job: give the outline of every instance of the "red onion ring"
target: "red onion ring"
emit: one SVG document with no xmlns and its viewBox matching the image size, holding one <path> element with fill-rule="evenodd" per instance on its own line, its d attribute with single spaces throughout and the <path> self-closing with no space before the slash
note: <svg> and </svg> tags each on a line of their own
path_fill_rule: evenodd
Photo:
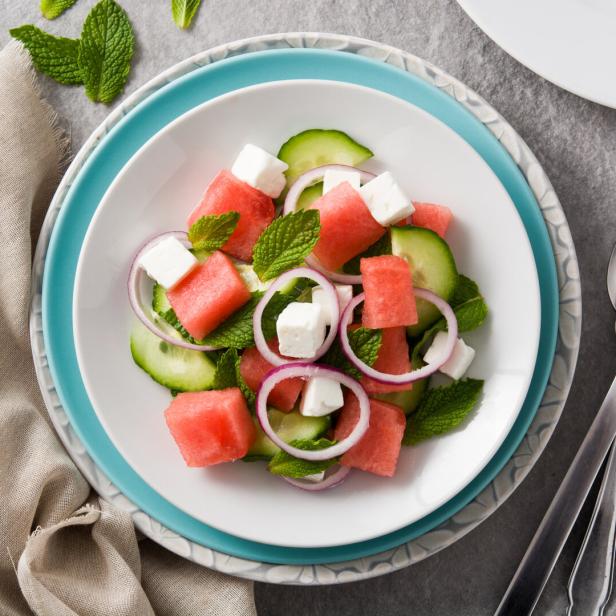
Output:
<svg viewBox="0 0 616 616">
<path fill-rule="evenodd" d="M 458 331 L 458 325 L 453 309 L 444 300 L 434 293 L 425 289 L 415 288 L 415 295 L 435 305 L 441 312 L 446 320 L 448 328 L 448 339 L 442 357 L 437 361 L 426 365 L 419 369 L 400 374 L 389 374 L 378 371 L 361 361 L 352 350 L 348 337 L 348 326 L 352 320 L 354 308 L 365 300 L 365 293 L 360 294 L 353 298 L 344 311 L 339 323 L 339 332 L 340 341 L 343 351 L 351 363 L 365 375 L 381 383 L 388 384 L 407 384 L 428 377 L 437 371 L 451 356 L 455 347 Z"/>
<path fill-rule="evenodd" d="M 315 483 L 299 479 L 282 476 L 282 479 L 294 486 L 305 491 L 316 492 L 335 487 L 344 481 L 347 476 L 351 471 L 351 467 L 339 466 L 334 472 L 326 476 L 322 481 Z"/>
<path fill-rule="evenodd" d="M 292 279 L 299 278 L 308 278 L 316 282 L 324 289 L 330 302 L 331 314 L 331 323 L 329 331 L 323 343 L 313 357 L 300 360 L 305 363 L 315 361 L 326 353 L 335 340 L 340 316 L 340 306 L 336 290 L 330 281 L 320 273 L 307 267 L 301 267 L 284 272 L 270 285 L 257 305 L 253 317 L 253 327 L 255 344 L 260 353 L 267 361 L 275 366 L 280 366 L 290 363 L 297 363 L 297 359 L 286 359 L 271 350 L 265 339 L 262 328 L 262 317 L 265 307 L 276 292 Z"/>
<path fill-rule="evenodd" d="M 307 363 L 296 362 L 273 369 L 267 374 L 261 384 L 256 397 L 256 416 L 265 434 L 280 448 L 296 458 L 315 461 L 328 460 L 343 454 L 356 444 L 364 435 L 369 426 L 370 410 L 370 404 L 367 394 L 359 382 L 339 370 Z M 322 450 L 310 451 L 299 449 L 288 444 L 279 437 L 270 425 L 267 409 L 267 401 L 270 393 L 275 386 L 282 381 L 294 377 L 310 378 L 315 377 L 321 377 L 333 379 L 351 390 L 354 395 L 358 398 L 360 413 L 357 423 L 349 435 L 334 445 Z"/>
<path fill-rule="evenodd" d="M 168 334 L 162 330 L 154 323 L 150 319 L 143 308 L 139 290 L 141 286 L 141 282 L 144 275 L 144 271 L 139 262 L 141 257 L 156 244 L 167 237 L 173 237 L 185 243 L 188 241 L 187 237 L 187 233 L 180 231 L 173 231 L 160 234 L 148 241 L 135 255 L 131 264 L 127 283 L 129 300 L 130 306 L 137 317 L 148 330 L 169 344 L 188 350 L 199 351 L 212 351 L 217 349 L 218 347 L 194 344 Z"/>
<path fill-rule="evenodd" d="M 376 177 L 373 173 L 355 168 L 349 165 L 335 164 L 321 166 L 310 170 L 299 176 L 290 188 L 285 200 L 283 210 L 283 215 L 291 213 L 295 211 L 299 197 L 304 189 L 316 182 L 323 179 L 325 172 L 329 170 L 340 171 L 355 171 L 359 173 L 361 183 L 364 184 Z M 328 270 L 321 264 L 315 256 L 311 255 L 306 258 L 307 265 L 322 273 L 331 280 L 345 284 L 361 284 L 362 280 L 361 275 L 351 275 Z"/>
</svg>

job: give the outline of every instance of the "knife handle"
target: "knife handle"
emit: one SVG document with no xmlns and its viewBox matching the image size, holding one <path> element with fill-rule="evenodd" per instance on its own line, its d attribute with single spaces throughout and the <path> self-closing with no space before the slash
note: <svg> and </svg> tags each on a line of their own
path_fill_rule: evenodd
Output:
<svg viewBox="0 0 616 616">
<path fill-rule="evenodd" d="M 612 384 L 587 434 L 539 527 L 508 588 L 494 616 L 524 616 L 531 614 L 577 518 L 590 489 L 604 460 L 616 433 L 616 378 Z"/>
<path fill-rule="evenodd" d="M 614 545 L 616 526 L 616 448 L 613 443 L 610 453 L 593 513 L 568 584 L 569 606 L 567 616 L 579 616 L 598 615 L 602 613 L 611 591 L 614 560 Z"/>
</svg>

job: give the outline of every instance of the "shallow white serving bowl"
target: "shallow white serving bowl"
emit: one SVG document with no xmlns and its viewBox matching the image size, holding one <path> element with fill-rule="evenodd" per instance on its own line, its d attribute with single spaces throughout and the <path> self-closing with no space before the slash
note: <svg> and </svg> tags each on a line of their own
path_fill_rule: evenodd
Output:
<svg viewBox="0 0 616 616">
<path fill-rule="evenodd" d="M 235 536 L 269 544 L 302 547 L 341 545 L 377 537 L 421 519 L 455 495 L 477 475 L 503 442 L 522 405 L 535 364 L 540 322 L 538 281 L 530 245 L 519 217 L 506 191 L 482 159 L 454 131 L 413 105 L 371 89 L 340 82 L 298 80 L 269 83 L 240 90 L 210 101 L 179 118 L 150 140 L 129 162 L 105 195 L 91 223 L 80 257 L 74 296 L 75 339 L 79 363 L 88 395 L 111 440 L 129 463 L 161 495 L 197 519 Z M 372 171 L 391 170 L 414 200 L 439 202 L 451 206 L 456 217 L 448 238 L 460 269 L 478 282 L 492 311 L 485 327 L 464 337 L 478 352 L 469 376 L 487 379 L 480 409 L 457 432 L 402 451 L 396 476 L 389 480 L 356 471 L 341 487 L 321 494 L 303 493 L 268 473 L 262 463 L 234 463 L 206 469 L 187 469 L 166 428 L 163 413 L 171 396 L 131 362 L 128 339 L 133 319 L 126 296 L 126 279 L 131 258 L 145 239 L 165 230 L 180 229 L 209 181 L 221 167 L 229 167 L 241 146 L 250 141 L 274 153 L 285 139 L 301 130 L 317 127 L 343 129 L 375 152 L 375 158 L 364 166 Z"/>
</svg>

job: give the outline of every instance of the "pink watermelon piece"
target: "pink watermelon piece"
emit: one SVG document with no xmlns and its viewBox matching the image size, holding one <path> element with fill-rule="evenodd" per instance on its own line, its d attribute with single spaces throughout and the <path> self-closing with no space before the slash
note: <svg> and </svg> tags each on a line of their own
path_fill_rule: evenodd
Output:
<svg viewBox="0 0 616 616">
<path fill-rule="evenodd" d="M 165 412 L 166 423 L 187 465 L 191 467 L 203 467 L 235 460 L 245 456 L 256 437 L 256 430 L 244 398 L 238 387 L 221 390 L 179 393 L 173 400 Z"/>
<path fill-rule="evenodd" d="M 440 237 L 444 238 L 450 224 L 453 218 L 453 214 L 448 207 L 440 205 L 428 203 L 414 203 L 415 210 L 410 219 L 410 224 L 429 229 L 437 233 Z"/>
<path fill-rule="evenodd" d="M 195 339 L 202 339 L 245 303 L 252 296 L 230 259 L 222 252 L 216 251 L 204 262 L 199 264 L 183 279 L 166 294 L 181 324 Z"/>
<path fill-rule="evenodd" d="M 363 325 L 371 329 L 405 326 L 417 323 L 418 317 L 410 267 L 406 260 L 393 254 L 360 259 L 360 269 L 365 296 L 362 320 Z"/>
<path fill-rule="evenodd" d="M 255 347 L 245 349 L 241 357 L 240 364 L 240 374 L 248 386 L 256 393 L 265 376 L 274 366 L 265 359 Z M 267 402 L 277 409 L 284 412 L 289 412 L 294 408 L 304 383 L 301 378 L 297 377 L 284 380 L 273 388 Z M 275 352 L 278 352 L 278 345 L 276 341 L 273 341 L 268 344 Z"/>
<path fill-rule="evenodd" d="M 382 328 L 382 342 L 375 362 L 372 367 L 381 372 L 389 374 L 401 374 L 411 371 L 411 365 L 405 327 Z M 370 394 L 378 394 L 411 390 L 413 383 L 398 385 L 386 384 L 380 383 L 368 377 L 363 376 L 360 381 L 366 391 Z"/>
<path fill-rule="evenodd" d="M 252 261 L 252 253 L 254 245 L 265 228 L 273 221 L 275 214 L 274 204 L 270 197 L 246 183 L 238 179 L 229 170 L 221 170 L 209 184 L 199 205 L 193 210 L 188 219 L 189 227 L 201 217 L 209 215 L 216 215 L 235 210 L 240 216 L 236 229 L 221 250 L 244 261 Z"/>
<path fill-rule="evenodd" d="M 357 191 L 353 189 L 348 182 L 343 182 L 314 202 L 310 207 L 319 211 L 321 228 L 319 240 L 314 249 L 313 253 L 324 266 L 331 270 L 336 270 L 349 260 L 362 252 L 379 239 L 386 230 L 373 217 Z"/>
<path fill-rule="evenodd" d="M 361 440 L 344 454 L 341 459 L 341 465 L 356 468 L 382 476 L 391 477 L 395 474 L 406 423 L 405 415 L 398 406 L 386 402 L 370 399 L 371 412 L 369 428 Z M 335 431 L 335 440 L 339 441 L 347 436 L 356 424 L 359 417 L 359 404 L 356 397 L 352 395 L 347 395 L 344 406 L 339 416 Z"/>
</svg>

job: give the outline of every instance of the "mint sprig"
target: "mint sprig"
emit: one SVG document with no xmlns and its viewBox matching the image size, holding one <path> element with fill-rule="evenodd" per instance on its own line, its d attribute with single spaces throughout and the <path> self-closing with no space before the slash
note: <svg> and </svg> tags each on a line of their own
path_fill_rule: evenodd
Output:
<svg viewBox="0 0 616 616">
<path fill-rule="evenodd" d="M 89 13 L 83 25 L 78 59 L 87 95 L 91 100 L 108 104 L 123 90 L 130 70 L 135 41 L 132 27 L 124 10 L 113 0 L 101 0 Z"/>
<path fill-rule="evenodd" d="M 238 386 L 236 370 L 236 366 L 239 360 L 238 354 L 236 349 L 231 348 L 222 353 L 217 360 L 213 386 L 213 389 L 220 390 Z"/>
<path fill-rule="evenodd" d="M 382 341 L 382 331 L 379 329 L 369 329 L 364 327 L 360 327 L 348 332 L 349 343 L 355 354 L 359 359 L 371 367 L 375 363 Z M 343 371 L 350 376 L 359 380 L 363 374 L 350 362 L 344 353 L 337 338 L 333 345 L 320 361 L 325 364 Z"/>
<path fill-rule="evenodd" d="M 294 478 L 300 478 L 325 471 L 339 462 L 337 458 L 321 461 L 310 461 L 297 458 L 281 450 L 275 454 L 268 464 L 268 469 L 272 474 Z M 320 450 L 333 446 L 335 442 L 325 438 L 321 438 L 317 440 L 303 439 L 291 441 L 290 445 L 302 450 Z"/>
<path fill-rule="evenodd" d="M 62 84 L 69 85 L 78 85 L 83 83 L 81 71 L 78 62 L 79 44 L 78 40 L 61 37 L 57 37 L 47 33 L 32 25 L 24 25 L 10 30 L 11 37 L 21 41 L 30 54 L 33 63 L 36 69 Z"/>
<path fill-rule="evenodd" d="M 83 84 L 90 100 L 110 104 L 123 89 L 129 75 L 135 40 L 133 31 L 125 11 L 113 0 L 100 0 L 89 13 L 84 22 L 80 40 L 53 36 L 31 25 L 25 25 L 11 30 L 9 34 L 22 42 L 31 55 L 34 66 L 41 72 L 61 83 L 72 85 Z M 41 6 L 52 15 L 56 15 L 62 5 L 68 8 L 69 3 L 57 1 L 44 2 Z"/>
<path fill-rule="evenodd" d="M 462 423 L 473 409 L 478 401 L 483 388 L 484 381 L 470 378 L 454 382 L 450 385 L 428 390 L 423 396 L 416 412 L 408 418 L 404 436 L 402 441 L 404 445 L 414 445 L 430 438 L 452 431 Z"/>
<path fill-rule="evenodd" d="M 40 7 L 41 12 L 44 17 L 49 20 L 52 20 L 56 18 L 69 8 L 75 4 L 77 0 L 41 0 Z"/>
<path fill-rule="evenodd" d="M 253 251 L 253 267 L 260 279 L 264 281 L 275 278 L 284 272 L 301 265 L 306 257 L 311 253 L 319 238 L 320 229 L 319 214 L 318 210 L 306 210 L 289 214 L 275 219 L 263 232 L 255 244 Z"/>
<path fill-rule="evenodd" d="M 199 218 L 196 222 L 192 224 L 188 232 L 188 238 L 191 243 L 195 251 L 203 251 L 212 252 L 219 249 L 225 244 L 232 234 L 237 226 L 240 216 L 238 212 L 232 211 L 217 215 L 210 215 Z"/>
<path fill-rule="evenodd" d="M 488 315 L 488 308 L 477 284 L 466 276 L 460 274 L 458 284 L 450 301 L 458 323 L 458 329 L 460 333 L 471 331 L 481 326 Z M 428 344 L 436 333 L 447 330 L 446 320 L 442 318 L 431 327 L 425 331 L 421 338 L 414 346 L 412 355 L 415 360 L 426 350 Z"/>
<path fill-rule="evenodd" d="M 194 17 L 201 3 L 201 0 L 172 0 L 172 16 L 177 26 L 182 29 L 189 28 Z"/>
</svg>

